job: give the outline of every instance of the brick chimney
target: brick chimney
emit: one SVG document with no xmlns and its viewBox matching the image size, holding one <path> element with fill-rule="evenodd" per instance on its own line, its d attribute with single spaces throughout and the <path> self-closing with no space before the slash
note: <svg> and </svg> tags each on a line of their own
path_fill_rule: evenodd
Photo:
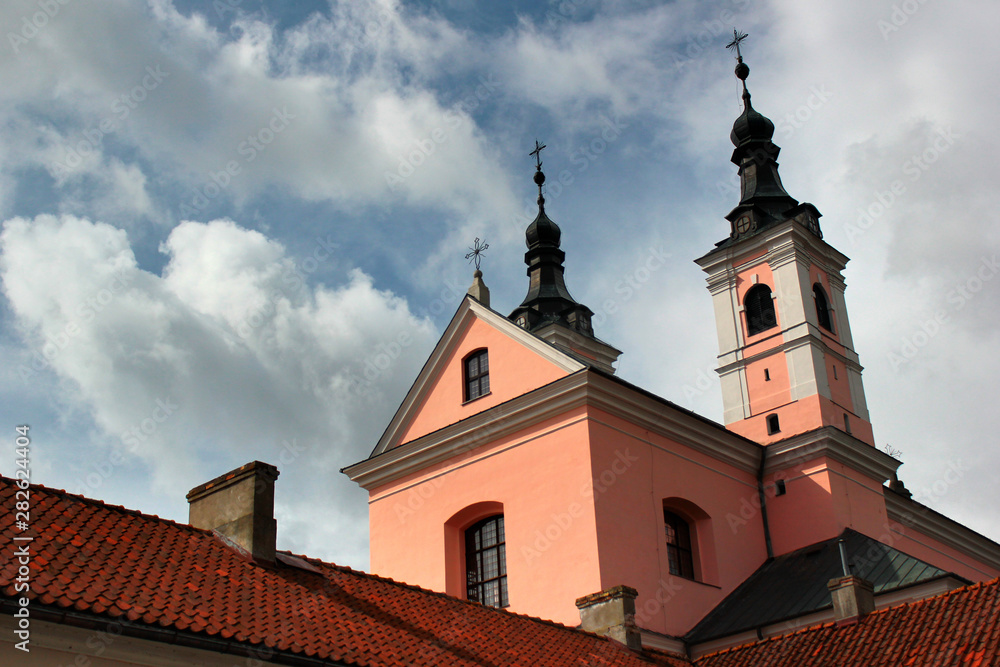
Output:
<svg viewBox="0 0 1000 667">
<path fill-rule="evenodd" d="M 635 623 L 635 600 L 638 592 L 630 587 L 621 585 L 610 589 L 582 597 L 576 600 L 581 619 L 581 629 L 611 638 L 634 650 L 641 650 L 641 634 Z"/>
<path fill-rule="evenodd" d="M 875 610 L 873 584 L 855 575 L 849 575 L 832 579 L 828 583 L 828 588 L 831 592 L 835 619 L 837 625 L 844 625 L 852 623 Z"/>
<path fill-rule="evenodd" d="M 189 506 L 189 523 L 194 527 L 215 531 L 245 549 L 256 559 L 271 562 L 275 561 L 276 521 L 273 516 L 274 502 L 274 483 L 279 474 L 275 466 L 258 461 L 253 461 L 192 489 L 187 495 Z"/>
</svg>

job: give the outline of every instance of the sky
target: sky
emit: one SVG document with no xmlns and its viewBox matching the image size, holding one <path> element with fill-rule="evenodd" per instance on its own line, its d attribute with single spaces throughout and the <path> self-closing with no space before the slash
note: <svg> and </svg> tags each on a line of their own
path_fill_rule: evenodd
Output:
<svg viewBox="0 0 1000 667">
<path fill-rule="evenodd" d="M 1000 541 L 997 383 L 1000 318 L 996 168 L 1000 75 L 991 51 L 1000 5 L 982 1 L 617 0 L 279 2 L 255 0 L 10 0 L 0 5 L 0 283 L 0 422 L 7 433 L 0 474 L 15 472 L 15 426 L 30 425 L 32 481 L 184 522 L 187 490 L 255 458 L 277 464 L 278 547 L 360 568 L 368 566 L 366 494 L 338 471 L 368 456 L 473 279 L 465 256 L 476 237 L 490 244 L 481 266 L 496 310 L 507 313 L 525 295 L 524 230 L 535 214 L 532 147 L 542 140 L 548 215 L 562 227 L 568 289 L 595 312 L 596 335 L 622 350 L 619 376 L 711 419 L 721 420 L 715 327 L 704 275 L 693 262 L 730 233 L 725 216 L 740 198 L 729 133 L 742 105 L 728 42 L 735 26 L 750 35 L 743 46 L 755 108 L 775 121 L 783 183 L 791 196 L 818 207 L 825 239 L 848 256 L 847 301 L 877 443 L 904 461 L 899 474 L 916 499 Z"/>
</svg>

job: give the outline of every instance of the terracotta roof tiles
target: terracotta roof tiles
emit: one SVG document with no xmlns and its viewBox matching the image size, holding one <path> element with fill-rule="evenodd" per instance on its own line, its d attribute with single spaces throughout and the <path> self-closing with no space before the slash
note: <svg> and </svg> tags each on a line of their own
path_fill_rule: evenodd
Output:
<svg viewBox="0 0 1000 667">
<path fill-rule="evenodd" d="M 37 485 L 31 485 L 31 598 L 38 604 L 197 635 L 241 642 L 249 649 L 255 647 L 353 665 L 392 666 L 448 665 L 615 666 L 684 665 L 686 661 L 630 651 L 612 640 L 550 622 L 495 609 L 313 559 L 283 555 L 276 564 L 257 563 L 210 532 Z M 13 599 L 17 567 L 12 539 L 0 543 L 0 594 Z M 0 504 L 10 507 L 16 488 L 12 480 L 0 477 Z M 6 536 L 15 534 L 13 512 L 0 516 L 0 529 Z M 300 558 L 305 567 L 287 565 Z"/>
<path fill-rule="evenodd" d="M 376 666 L 482 665 L 547 667 L 692 666 L 688 660 L 652 650 L 639 654 L 614 641 L 554 623 L 495 609 L 313 559 L 280 553 L 277 564 L 258 563 L 211 532 L 40 486 L 31 485 L 31 596 L 35 608 L 70 609 L 99 618 L 126 620 L 137 628 L 163 628 L 192 636 L 239 642 L 247 649 L 266 649 L 290 656 L 306 656 L 333 664 Z M 952 664 L 973 667 L 1000 665 L 1000 578 L 906 605 L 879 610 L 850 625 L 827 624 L 725 650 L 693 661 L 694 667 L 931 666 Z M 15 541 L 7 539 L 0 546 L 0 603 L 15 597 Z M 10 507 L 16 488 L 12 480 L 0 477 L 0 504 Z M 13 512 L 0 515 L 0 530 L 7 536 L 15 535 Z"/>
</svg>

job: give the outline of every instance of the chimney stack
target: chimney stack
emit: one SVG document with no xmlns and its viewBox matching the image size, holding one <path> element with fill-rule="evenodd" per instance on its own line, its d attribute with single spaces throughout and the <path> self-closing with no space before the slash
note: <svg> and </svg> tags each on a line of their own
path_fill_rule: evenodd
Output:
<svg viewBox="0 0 1000 667">
<path fill-rule="evenodd" d="M 836 625 L 843 625 L 852 623 L 875 610 L 873 586 L 870 582 L 854 575 L 849 575 L 832 579 L 828 583 L 828 588 L 831 592 Z"/>
<path fill-rule="evenodd" d="M 634 650 L 641 650 L 641 633 L 635 622 L 635 600 L 638 592 L 630 587 L 622 585 L 580 598 L 575 601 L 581 616 L 581 629 L 611 638 Z"/>
<path fill-rule="evenodd" d="M 250 553 L 254 559 L 275 562 L 276 540 L 276 521 L 273 516 L 274 502 L 274 483 L 279 474 L 275 466 L 258 461 L 253 461 L 192 489 L 187 495 L 189 506 L 189 523 L 195 527 L 218 532 Z"/>
</svg>

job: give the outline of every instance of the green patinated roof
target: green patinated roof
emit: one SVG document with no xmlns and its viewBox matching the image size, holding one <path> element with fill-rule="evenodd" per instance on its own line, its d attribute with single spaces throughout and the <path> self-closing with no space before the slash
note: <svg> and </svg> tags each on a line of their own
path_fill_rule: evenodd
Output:
<svg viewBox="0 0 1000 667">
<path fill-rule="evenodd" d="M 841 536 L 803 548 L 775 558 L 763 565 L 689 632 L 685 640 L 696 643 L 751 630 L 832 607 L 831 596 L 826 582 L 843 574 L 838 544 L 839 539 L 844 539 L 852 574 L 872 582 L 876 595 L 945 576 L 950 574 L 854 530 L 847 529 Z"/>
</svg>

